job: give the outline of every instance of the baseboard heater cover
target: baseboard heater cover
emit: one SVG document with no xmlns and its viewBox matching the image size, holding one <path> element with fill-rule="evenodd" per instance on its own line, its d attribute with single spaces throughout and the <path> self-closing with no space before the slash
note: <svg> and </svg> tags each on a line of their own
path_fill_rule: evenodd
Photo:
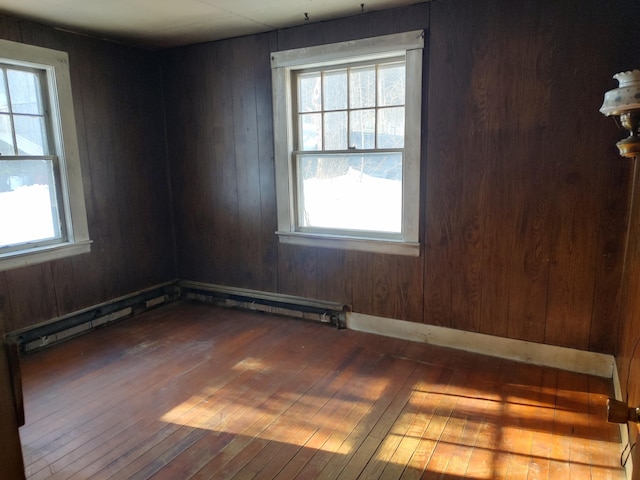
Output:
<svg viewBox="0 0 640 480">
<path fill-rule="evenodd" d="M 307 298 L 259 291 L 194 282 L 179 281 L 178 284 L 182 293 L 182 298 L 221 306 L 261 312 L 265 313 L 321 322 L 333 325 L 337 328 L 346 328 L 346 315 L 349 310 L 349 306 L 333 302 L 311 300 Z"/>
<path fill-rule="evenodd" d="M 127 318 L 153 308 L 178 299 L 180 294 L 179 289 L 171 282 L 119 298 L 56 318 L 35 326 L 9 333 L 8 337 L 17 342 L 23 352 L 31 352 L 121 319 Z"/>
</svg>

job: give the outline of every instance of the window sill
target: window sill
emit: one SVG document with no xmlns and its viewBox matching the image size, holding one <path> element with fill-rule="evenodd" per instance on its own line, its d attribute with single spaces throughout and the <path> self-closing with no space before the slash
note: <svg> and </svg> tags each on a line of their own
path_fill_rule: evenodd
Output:
<svg viewBox="0 0 640 480">
<path fill-rule="evenodd" d="M 4 271 L 12 269 L 45 262 L 90 252 L 91 248 L 91 240 L 88 240 L 71 243 L 67 243 L 44 247 L 23 250 L 16 252 L 11 252 L 0 256 L 0 271 Z"/>
<path fill-rule="evenodd" d="M 296 232 L 283 232 L 279 231 L 275 233 L 278 235 L 280 243 L 325 248 L 341 249 L 386 254 L 410 256 L 416 257 L 420 256 L 420 243 L 391 240 L 350 237 L 322 234 L 315 234 Z"/>
</svg>

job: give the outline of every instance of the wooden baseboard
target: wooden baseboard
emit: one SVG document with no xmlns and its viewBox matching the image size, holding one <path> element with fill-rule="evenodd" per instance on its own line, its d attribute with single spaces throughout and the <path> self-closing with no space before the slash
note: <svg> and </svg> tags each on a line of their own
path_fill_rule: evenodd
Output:
<svg viewBox="0 0 640 480">
<path fill-rule="evenodd" d="M 556 368 L 608 378 L 613 378 L 615 362 L 614 356 L 580 350 L 470 332 L 443 327 L 348 312 L 346 322 L 349 329 L 442 346 L 528 363 Z"/>
</svg>

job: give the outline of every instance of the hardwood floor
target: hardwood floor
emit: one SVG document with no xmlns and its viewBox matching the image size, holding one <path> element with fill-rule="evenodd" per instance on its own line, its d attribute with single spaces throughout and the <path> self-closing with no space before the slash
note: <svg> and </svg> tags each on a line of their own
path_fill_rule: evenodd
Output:
<svg viewBox="0 0 640 480">
<path fill-rule="evenodd" d="M 619 427 L 605 422 L 605 400 L 612 391 L 608 380 L 415 343 L 376 336 L 301 321 L 189 303 L 176 303 L 24 357 L 23 367 L 26 425 L 20 429 L 28 479 L 233 479 L 435 478 L 452 479 L 625 478 L 619 464 Z"/>
</svg>

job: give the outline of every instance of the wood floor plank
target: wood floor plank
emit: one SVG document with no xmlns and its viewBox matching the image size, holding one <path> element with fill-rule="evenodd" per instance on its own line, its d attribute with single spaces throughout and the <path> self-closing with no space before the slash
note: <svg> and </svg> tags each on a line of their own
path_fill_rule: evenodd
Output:
<svg viewBox="0 0 640 480">
<path fill-rule="evenodd" d="M 336 370 L 337 375 L 331 375 L 329 384 L 322 382 L 314 385 L 306 399 L 300 399 L 282 415 L 265 429 L 267 436 L 272 439 L 258 456 L 251 461 L 240 475 L 244 475 L 248 472 L 253 472 L 257 478 L 274 478 L 286 464 L 297 450 L 302 447 L 317 430 L 320 425 L 319 421 L 314 421 L 319 413 L 335 395 L 339 395 L 346 383 L 355 371 L 351 370 L 351 374 L 343 376 L 341 371 L 344 367 L 344 361 L 342 367 Z M 331 368 L 331 363 L 324 360 L 324 364 Z M 354 357 L 349 363 L 353 364 Z"/>
<path fill-rule="evenodd" d="M 409 363 L 402 369 L 403 375 L 390 374 L 387 378 L 388 382 L 383 394 L 377 397 L 375 403 L 365 419 L 361 420 L 344 442 L 348 447 L 350 452 L 349 456 L 335 454 L 318 475 L 317 478 L 333 479 L 337 477 L 346 467 L 350 459 L 356 455 L 362 444 L 369 436 L 382 442 L 397 420 L 407 402 L 410 395 L 423 374 L 416 364 Z M 346 478 L 355 477 L 355 471 L 345 472 Z M 400 354 L 397 359 L 407 360 L 406 356 Z M 368 448 L 364 448 L 363 453 L 368 452 Z M 355 468 L 356 464 L 351 466 Z"/>
<path fill-rule="evenodd" d="M 56 345 L 22 359 L 27 424 L 20 430 L 28 480 L 145 479 L 341 479 L 494 478 L 561 479 L 565 477 L 622 480 L 624 471 L 618 464 L 620 446 L 616 425 L 606 423 L 604 405 L 611 392 L 611 381 L 412 342 L 333 328 L 311 322 L 219 308 L 208 305 L 178 302 Z"/>
<path fill-rule="evenodd" d="M 441 434 L 452 411 L 452 403 L 458 400 L 448 392 L 454 390 L 459 379 L 465 376 L 464 372 L 445 368 L 440 378 L 432 385 L 426 386 L 424 390 L 430 394 L 425 403 L 426 407 L 421 414 L 422 420 L 422 428 L 416 429 L 417 439 L 414 449 L 400 478 L 409 479 L 421 478 L 434 455 Z M 381 466 L 385 470 L 387 466 L 385 458 Z"/>
<path fill-rule="evenodd" d="M 318 372 L 311 362 L 303 363 L 288 382 L 279 390 L 267 397 L 261 405 L 248 405 L 244 411 L 235 413 L 241 420 L 234 423 L 236 433 L 224 447 L 227 461 L 217 466 L 223 465 L 235 458 L 234 464 L 238 466 L 241 462 L 234 456 L 241 453 L 246 456 L 247 450 L 256 448 L 250 445 L 253 440 L 259 440 L 265 435 L 269 438 L 285 438 L 285 432 L 278 432 L 277 428 L 291 428 L 291 422 L 296 420 L 300 413 L 294 406 L 307 396 L 312 396 L 329 391 L 338 376 L 333 369 L 347 368 L 355 358 L 347 353 L 350 344 L 338 340 L 333 351 L 327 351 L 320 342 L 305 351 L 303 355 L 310 355 L 327 368 L 326 372 Z M 211 455 L 203 456 L 200 451 L 210 449 L 209 438 L 203 438 L 159 472 L 156 478 L 188 478 L 195 474 L 211 461 Z M 307 408 L 311 407 L 308 402 L 300 402 Z M 253 396 L 257 402 L 260 397 L 257 393 Z M 297 432 L 305 431 L 302 427 Z M 233 450 L 236 455 L 229 455 Z M 211 464 L 208 468 L 214 468 Z"/>
<path fill-rule="evenodd" d="M 158 368 L 159 372 L 166 381 L 170 388 L 163 384 L 159 390 L 164 394 L 151 397 L 151 404 L 148 397 L 140 394 L 138 387 L 141 382 L 144 388 L 149 387 L 140 381 L 136 382 L 136 388 L 127 388 L 127 409 L 119 415 L 115 412 L 105 411 L 104 415 L 113 422 L 114 415 L 121 421 L 115 426 L 116 432 L 111 428 L 84 445 L 82 451 L 75 455 L 78 459 L 74 468 L 82 464 L 87 465 L 90 460 L 100 458 L 107 453 L 114 459 L 119 458 L 125 446 L 131 448 L 130 440 L 143 433 L 149 435 L 160 427 L 157 421 L 157 410 L 164 411 L 170 410 L 172 405 L 184 400 L 184 391 L 199 392 L 203 387 L 202 379 L 206 379 L 208 374 L 211 370 L 211 365 L 197 361 L 191 360 L 182 371 L 190 374 L 172 378 L 169 371 L 165 368 Z M 267 331 L 255 330 L 255 335 L 249 336 L 239 335 L 233 343 L 235 350 L 247 348 L 247 342 L 257 338 L 267 342 L 275 340 L 266 335 Z M 228 369 L 226 373 L 218 378 L 218 383 L 223 384 L 225 380 L 233 379 L 239 376 L 240 372 Z M 216 353 L 222 356 L 233 352 L 233 349 L 221 349 Z M 195 408 L 198 403 L 205 400 L 195 397 L 196 402 L 189 408 Z M 195 382 L 184 384 L 180 381 L 184 378 L 191 379 Z M 69 465 L 68 459 L 63 458 L 61 463 Z M 120 437 L 124 437 L 128 441 L 123 444 Z M 83 471 L 81 475 L 88 475 L 89 471 Z M 175 353 L 174 357 L 178 359 L 181 355 Z M 221 357 L 217 363 L 223 366 Z M 87 451 L 93 445 L 95 449 Z M 184 405 L 186 412 L 190 410 Z M 88 427 L 95 428 L 91 423 Z M 200 357 L 206 358 L 207 354 Z"/>
<path fill-rule="evenodd" d="M 295 371 L 286 372 L 290 352 L 285 348 L 271 348 L 268 355 L 258 358 L 260 364 L 270 365 L 263 377 L 255 375 L 254 371 L 246 370 L 232 382 L 223 387 L 219 401 L 213 401 L 213 406 L 206 406 L 195 412 L 189 411 L 186 416 L 180 414 L 172 423 L 162 428 L 162 434 L 156 435 L 153 442 L 146 441 L 138 448 L 120 456 L 117 462 L 109 464 L 109 469 L 102 470 L 95 478 L 132 478 L 139 475 L 143 478 L 149 477 L 185 449 L 204 436 L 207 430 L 215 429 L 219 423 L 239 412 L 243 405 L 253 400 L 251 393 L 266 383 L 269 394 L 275 392 L 289 377 L 284 375 L 296 375 Z M 302 339 L 304 330 L 299 332 Z M 294 336 L 291 340 L 296 341 L 298 337 Z M 123 467 L 119 470 L 116 463 Z"/>
</svg>

